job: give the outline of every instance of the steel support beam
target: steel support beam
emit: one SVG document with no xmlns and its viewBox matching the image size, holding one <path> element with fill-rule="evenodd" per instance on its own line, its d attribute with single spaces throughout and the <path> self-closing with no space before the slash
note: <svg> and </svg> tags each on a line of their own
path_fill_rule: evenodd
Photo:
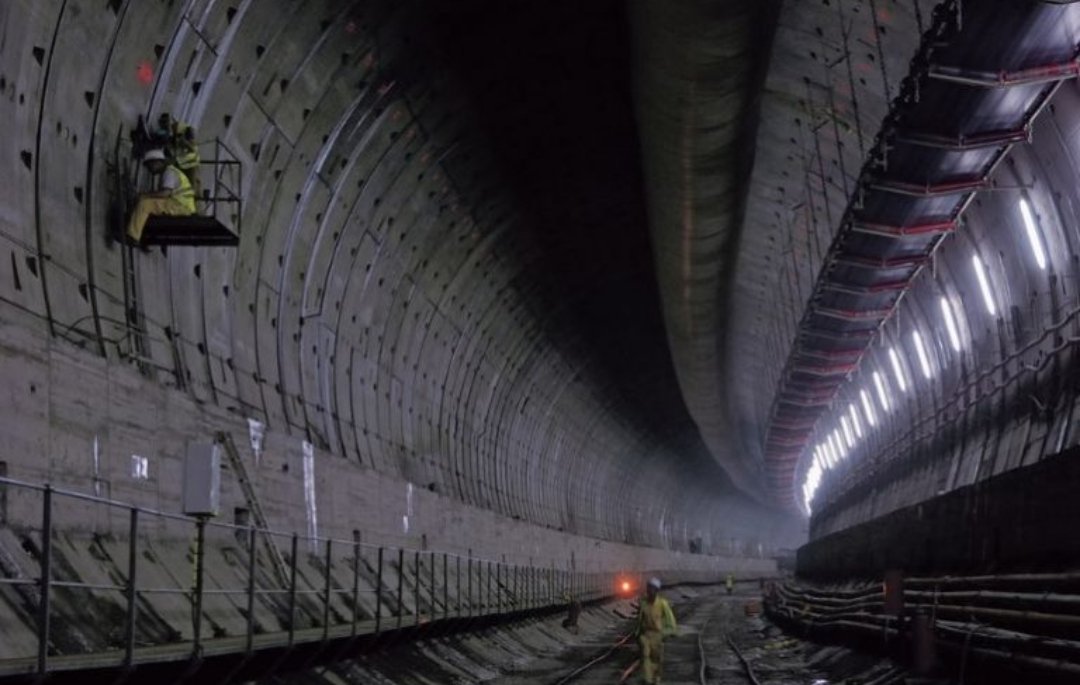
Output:
<svg viewBox="0 0 1080 685">
<path fill-rule="evenodd" d="M 853 255 L 839 254 L 834 261 L 834 264 L 877 270 L 916 267 L 920 266 L 929 260 L 929 255 L 923 254 L 907 257 L 885 258 L 875 258 L 863 255 Z"/>
<path fill-rule="evenodd" d="M 910 283 L 910 279 L 900 279 L 902 280 L 887 281 L 865 285 L 841 282 L 825 282 L 821 284 L 823 289 L 857 295 L 862 295 L 886 292 L 893 292 L 906 290 Z"/>
<path fill-rule="evenodd" d="M 906 226 L 891 225 L 865 221 L 855 220 L 850 225 L 851 230 L 861 233 L 893 238 L 901 238 L 907 236 L 915 236 L 945 234 L 955 232 L 957 225 L 956 220 L 934 221 Z"/>
<path fill-rule="evenodd" d="M 1030 142 L 1030 128 L 1026 123 L 1023 127 L 1011 130 L 991 131 L 983 131 L 969 134 L 949 135 L 915 131 L 898 133 L 893 136 L 892 141 L 896 143 L 954 151 L 964 151 L 994 147 L 998 147 L 1010 144 Z"/>
<path fill-rule="evenodd" d="M 841 364 L 823 364 L 819 365 L 813 364 L 797 363 L 792 366 L 792 373 L 802 373 L 819 376 L 827 376 L 846 375 L 857 369 L 857 364 L 853 363 Z"/>
<path fill-rule="evenodd" d="M 840 309 L 821 307 L 815 307 L 813 313 L 828 317 L 848 321 L 881 321 L 888 317 L 892 312 L 892 308 L 865 310 Z M 861 348 L 857 350 L 844 351 L 850 354 L 856 353 L 860 354 L 864 351 Z"/>
<path fill-rule="evenodd" d="M 932 79 L 976 87 L 988 87 L 995 88 L 1058 82 L 1076 77 L 1080 71 L 1080 62 L 1074 59 L 1065 62 L 1048 64 L 1019 70 L 986 71 L 946 65 L 931 65 L 927 73 L 928 77 Z"/>
<path fill-rule="evenodd" d="M 990 185 L 987 178 L 981 176 L 976 178 L 966 178 L 937 183 L 921 184 L 883 177 L 869 183 L 868 187 L 873 190 L 891 193 L 910 197 L 925 198 L 964 194 L 985 189 Z"/>
</svg>

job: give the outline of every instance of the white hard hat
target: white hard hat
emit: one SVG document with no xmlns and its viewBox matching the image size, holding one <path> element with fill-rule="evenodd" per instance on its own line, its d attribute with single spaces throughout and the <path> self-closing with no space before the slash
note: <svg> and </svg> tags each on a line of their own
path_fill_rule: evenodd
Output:
<svg viewBox="0 0 1080 685">
<path fill-rule="evenodd" d="M 656 577 L 653 577 L 648 580 L 647 585 L 654 588 L 658 590 L 661 589 L 661 583 L 660 579 Z"/>
<path fill-rule="evenodd" d="M 164 151 L 159 148 L 153 148 L 146 151 L 143 156 L 142 160 L 144 163 L 154 160 L 166 161 Z"/>
</svg>

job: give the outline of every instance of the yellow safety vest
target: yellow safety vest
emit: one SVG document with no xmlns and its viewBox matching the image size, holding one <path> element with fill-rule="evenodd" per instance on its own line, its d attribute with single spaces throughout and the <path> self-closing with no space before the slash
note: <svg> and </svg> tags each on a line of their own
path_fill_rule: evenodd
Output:
<svg viewBox="0 0 1080 685">
<path fill-rule="evenodd" d="M 192 213 L 196 212 L 195 193 L 192 184 L 186 174 L 175 166 L 169 165 L 166 170 L 171 169 L 177 177 L 180 183 L 179 187 L 171 191 L 171 197 L 179 202 Z"/>
<path fill-rule="evenodd" d="M 186 173 L 190 173 L 196 169 L 200 163 L 200 156 L 196 147 L 179 147 L 176 152 L 175 162 L 178 167 Z"/>
<path fill-rule="evenodd" d="M 185 123 L 177 121 L 172 126 L 170 146 L 177 166 L 186 173 L 194 171 L 200 163 L 200 157 L 197 144 L 193 141 L 188 141 L 185 136 L 186 132 L 191 130 L 191 126 Z"/>
</svg>

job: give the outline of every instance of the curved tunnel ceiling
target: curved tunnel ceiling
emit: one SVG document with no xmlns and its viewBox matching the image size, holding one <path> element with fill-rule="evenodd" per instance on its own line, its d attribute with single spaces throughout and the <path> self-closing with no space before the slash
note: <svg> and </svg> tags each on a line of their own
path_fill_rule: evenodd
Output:
<svg viewBox="0 0 1080 685">
<path fill-rule="evenodd" d="M 793 505 L 794 468 L 779 473 L 766 445 L 777 384 L 806 300 L 796 283 L 814 279 L 821 259 L 806 246 L 830 241 L 864 160 L 936 3 L 832 2 L 661 3 L 643 1 L 632 3 L 638 34 L 637 66 L 645 168 L 648 179 L 652 235 L 670 344 L 686 402 L 708 446 L 744 490 L 787 507 Z"/>
<path fill-rule="evenodd" d="M 710 448 L 744 490 L 796 510 L 810 501 L 823 471 L 834 470 L 814 529 L 822 533 L 852 525 L 886 509 L 919 500 L 1071 445 L 1069 386 L 1041 376 L 1070 367 L 1068 303 L 1073 301 L 1074 262 L 1051 253 L 1072 243 L 1048 224 L 1072 225 L 1060 189 L 1052 206 L 1038 189 L 1060 173 L 1024 161 L 1037 148 L 1061 170 L 1071 145 L 1067 130 L 1033 142 L 1030 120 L 1047 106 L 1053 119 L 1056 102 L 1071 113 L 1077 50 L 1076 10 L 1069 2 L 988 3 L 825 0 L 769 4 L 636 2 L 638 100 L 653 243 L 669 340 L 686 403 Z M 994 313 L 1000 333 L 981 329 L 982 279 L 1002 302 Z M 959 337 L 953 341 L 941 307 L 944 296 Z M 1047 243 L 1026 262 L 1019 256 L 1033 240 Z M 998 228 L 985 230 L 983 206 L 991 205 Z M 990 392 L 981 387 L 1009 369 L 1008 381 Z M 984 278 L 972 271 L 973 254 L 982 259 Z M 771 44 L 766 70 L 760 75 L 761 51 Z M 976 450 L 994 467 L 972 465 Z M 965 422 L 958 430 L 937 412 Z M 1041 409 L 1029 418 L 1026 396 Z M 1010 446 L 1026 441 L 1021 459 Z M 1001 420 L 997 433 L 983 425 Z"/>
<path fill-rule="evenodd" d="M 629 54 L 634 50 L 622 2 L 553 2 L 525 11 L 488 0 L 453 3 L 269 2 L 205 0 L 166 3 L 53 1 L 4 3 L 0 115 L 11 124 L 2 144 L 6 178 L 0 236 L 12 268 L 1 293 L 6 303 L 55 336 L 118 363 L 128 363 L 204 405 L 255 419 L 367 466 L 516 518 L 599 537 L 684 548 L 696 537 L 712 550 L 733 540 L 789 545 L 799 537 L 793 520 L 739 492 L 709 453 L 728 459 L 714 430 L 701 437 L 698 404 L 687 411 L 668 349 L 649 237 L 645 189 L 635 122 Z M 200 141 L 220 140 L 244 162 L 240 247 L 131 252 L 132 268 L 125 268 L 125 249 L 109 238 L 112 164 L 126 161 L 125 132 L 138 117 L 166 111 L 196 126 Z M 740 488 L 761 493 L 761 470 L 746 465 L 729 468 Z M 678 347 L 674 355 L 685 390 L 687 376 Z"/>
</svg>

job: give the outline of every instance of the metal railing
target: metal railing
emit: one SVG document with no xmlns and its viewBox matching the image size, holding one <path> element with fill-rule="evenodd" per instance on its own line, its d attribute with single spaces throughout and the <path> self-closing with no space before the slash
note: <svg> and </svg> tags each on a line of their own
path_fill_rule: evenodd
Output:
<svg viewBox="0 0 1080 685">
<path fill-rule="evenodd" d="M 73 654 L 112 652 L 118 665 L 130 668 L 138 663 L 141 647 L 177 644 L 182 655 L 199 655 L 218 638 L 235 638 L 215 624 L 215 636 L 207 638 L 204 624 L 237 617 L 237 607 L 242 604 L 243 640 L 226 651 L 250 655 L 256 648 L 257 633 L 264 644 L 275 646 L 372 634 L 425 624 L 435 620 L 496 615 L 562 604 L 566 592 L 585 602 L 612 595 L 618 573 L 609 571 L 584 572 L 559 569 L 555 564 L 511 564 L 478 556 L 361 542 L 358 536 L 351 540 L 296 534 L 179 515 L 75 491 L 0 476 L 0 489 L 40 495 L 40 524 L 21 516 L 22 524 L 8 520 L 6 527 L 23 536 L 24 548 L 39 561 L 39 573 L 0 578 L 0 584 L 24 588 L 24 597 L 36 595 L 36 659 L 32 671 L 44 675 L 56 657 L 53 601 L 59 592 L 86 592 L 85 602 L 100 599 L 95 593 L 117 593 L 125 613 L 121 646 L 105 645 Z M 62 577 L 73 573 L 74 563 L 58 563 L 57 532 L 69 529 L 55 522 L 65 512 L 56 502 L 86 503 L 111 512 L 126 512 L 127 539 L 118 541 L 126 550 L 126 568 L 113 575 L 114 583 Z M 148 601 L 151 609 L 160 596 L 182 596 L 191 608 L 190 638 L 173 629 L 171 639 L 140 643 L 139 622 Z M 191 547 L 192 579 L 188 586 L 173 576 L 174 586 L 159 586 L 140 578 L 152 563 L 155 577 L 174 571 L 156 557 L 157 548 L 182 543 L 185 531 L 195 537 Z M 287 543 L 288 579 L 284 586 L 260 579 L 258 535 L 268 536 L 272 544 Z M 208 587 L 207 556 L 239 548 L 244 555 L 237 585 Z M 268 631 L 257 618 L 260 613 L 276 614 L 282 628 Z M 35 555 L 28 535 L 39 533 L 41 544 Z M 301 564 L 303 545 L 312 551 Z M 64 604 L 78 606 L 69 593 Z M 0 659 L 0 673 L 11 672 Z M 20 494 L 21 513 L 28 511 Z M 24 663 L 19 673 L 31 670 Z"/>
<path fill-rule="evenodd" d="M 201 149 L 212 148 L 212 153 L 209 158 L 204 158 L 200 152 L 200 167 L 211 167 L 213 171 L 210 192 L 196 198 L 207 205 L 209 215 L 225 225 L 230 226 L 238 236 L 241 232 L 242 211 L 243 167 L 242 162 L 220 138 L 199 144 Z M 227 214 L 219 214 L 219 205 L 224 205 L 233 210 Z"/>
</svg>

